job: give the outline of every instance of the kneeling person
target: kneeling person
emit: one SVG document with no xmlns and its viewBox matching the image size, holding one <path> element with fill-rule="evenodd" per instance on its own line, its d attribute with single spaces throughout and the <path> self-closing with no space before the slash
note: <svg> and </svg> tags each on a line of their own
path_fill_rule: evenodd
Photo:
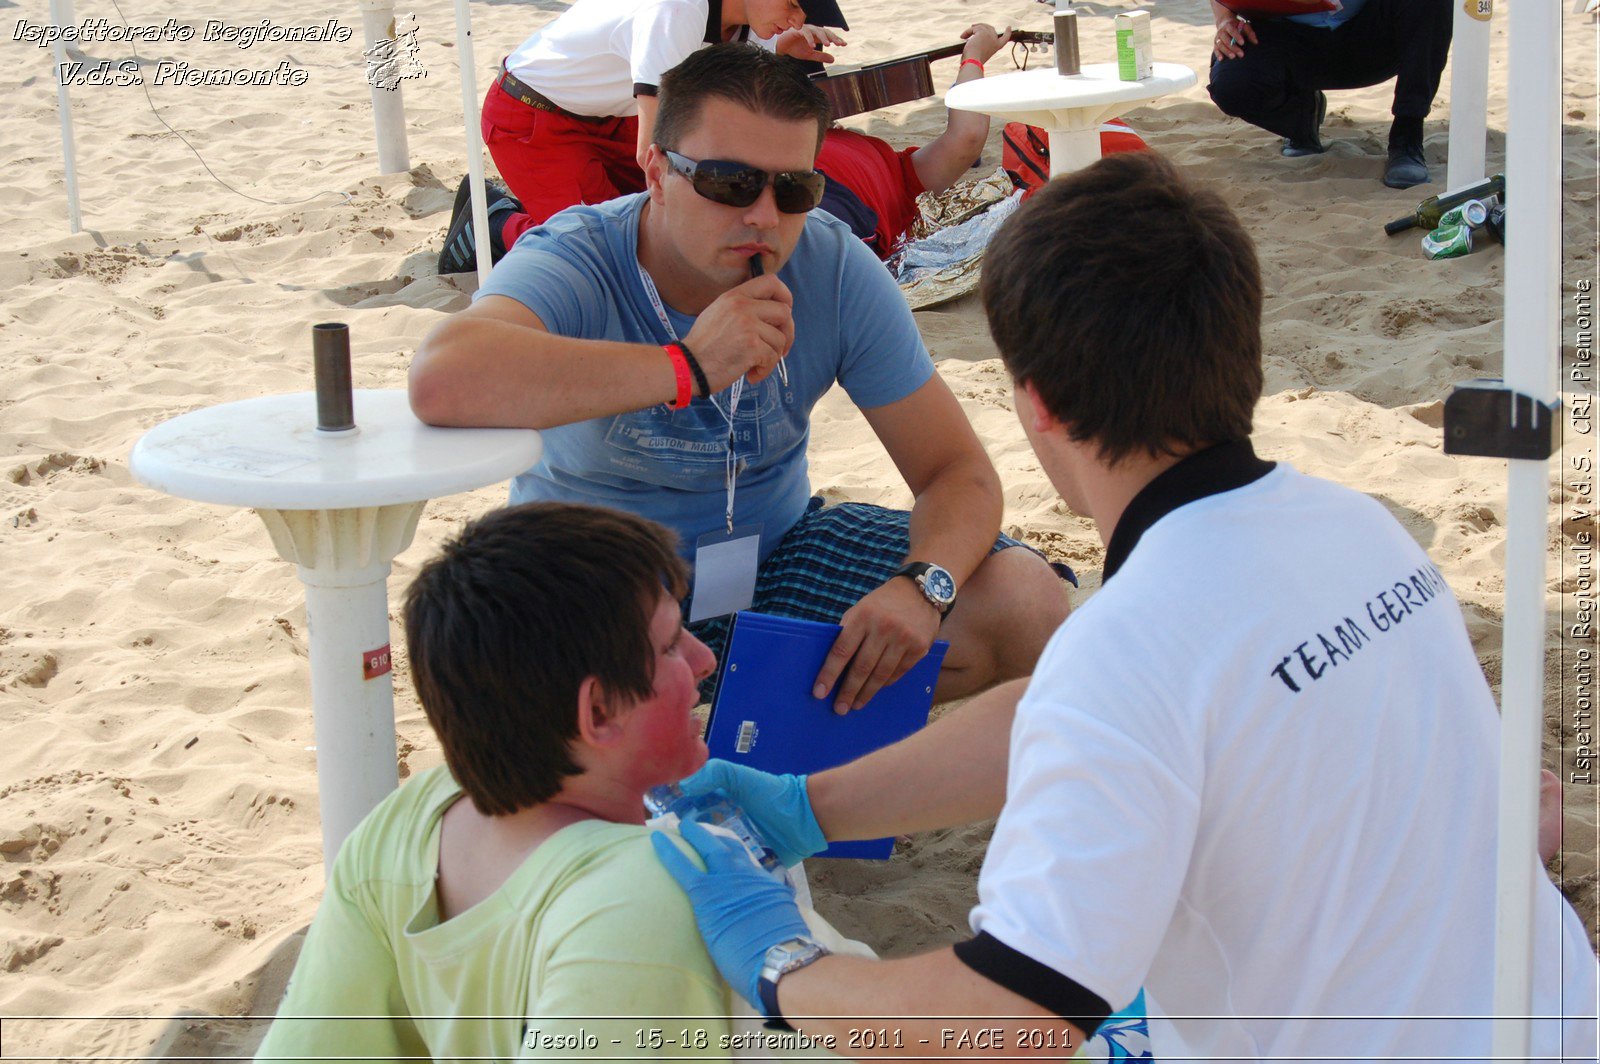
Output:
<svg viewBox="0 0 1600 1064">
<path fill-rule="evenodd" d="M 663 857 L 687 886 L 718 966 L 746 998 L 812 1035 L 861 1029 L 863 1017 L 975 1017 L 894 1021 L 907 1055 L 962 1048 L 959 1035 L 1008 1021 L 992 1055 L 1072 1049 L 1145 988 L 1155 1059 L 1485 1060 L 1491 1055 L 1499 737 L 1497 712 L 1455 598 L 1420 546 L 1376 500 L 1256 456 L 1249 435 L 1263 385 L 1260 271 L 1250 237 L 1219 195 L 1193 185 L 1156 154 L 1133 151 L 1051 181 L 999 229 L 987 252 L 982 293 L 991 331 L 1013 380 L 1018 417 L 1044 472 L 1069 508 L 1094 520 L 1106 547 L 1102 587 L 1053 637 L 1030 681 L 983 694 L 903 742 L 812 778 L 776 780 L 720 762 L 708 771 L 768 838 L 805 840 L 798 853 L 835 841 L 945 826 L 999 814 L 979 880 L 971 939 L 919 956 L 879 962 L 834 957 L 806 942 L 783 898 L 733 862 L 713 860 L 706 876 L 661 839 Z M 1542 874 L 1532 895 L 1532 1057 L 1593 1060 L 1598 965 L 1580 919 Z"/>
</svg>

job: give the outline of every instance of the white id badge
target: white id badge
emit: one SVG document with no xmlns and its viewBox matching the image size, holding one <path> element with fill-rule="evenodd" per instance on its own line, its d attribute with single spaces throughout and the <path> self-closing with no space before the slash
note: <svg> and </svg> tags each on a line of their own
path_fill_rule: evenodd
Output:
<svg viewBox="0 0 1600 1064">
<path fill-rule="evenodd" d="M 696 548 L 693 593 L 688 621 L 694 623 L 744 610 L 752 605 L 759 561 L 761 524 L 738 526 L 731 532 L 719 531 L 707 533 L 698 538 Z"/>
</svg>

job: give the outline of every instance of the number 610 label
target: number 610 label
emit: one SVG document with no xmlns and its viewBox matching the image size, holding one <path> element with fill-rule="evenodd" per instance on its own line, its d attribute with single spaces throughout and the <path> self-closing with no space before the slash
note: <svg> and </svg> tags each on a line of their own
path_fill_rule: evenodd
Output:
<svg viewBox="0 0 1600 1064">
<path fill-rule="evenodd" d="M 371 680 L 390 672 L 392 667 L 391 660 L 391 644 L 386 644 L 380 648 L 362 653 L 362 660 L 363 675 L 365 680 Z"/>
</svg>

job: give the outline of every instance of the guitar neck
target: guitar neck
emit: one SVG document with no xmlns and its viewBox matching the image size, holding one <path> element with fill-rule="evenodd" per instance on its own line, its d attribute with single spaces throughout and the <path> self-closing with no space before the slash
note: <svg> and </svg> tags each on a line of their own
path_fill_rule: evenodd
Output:
<svg viewBox="0 0 1600 1064">
<path fill-rule="evenodd" d="M 929 96 L 934 92 L 929 68 L 930 62 L 960 54 L 965 46 L 961 43 L 888 60 L 846 73 L 830 75 L 825 71 L 812 74 L 811 78 L 828 96 L 833 115 L 836 119 Z M 1015 30 L 1011 42 L 1024 44 L 1053 43 L 1054 34 Z"/>
<path fill-rule="evenodd" d="M 1050 32 L 1038 32 L 1013 29 L 1010 44 L 1037 44 L 1054 45 L 1054 34 Z M 920 55 L 930 62 L 960 54 L 964 48 L 964 44 L 956 44 L 926 51 Z M 905 58 L 918 58 L 917 55 Z"/>
</svg>

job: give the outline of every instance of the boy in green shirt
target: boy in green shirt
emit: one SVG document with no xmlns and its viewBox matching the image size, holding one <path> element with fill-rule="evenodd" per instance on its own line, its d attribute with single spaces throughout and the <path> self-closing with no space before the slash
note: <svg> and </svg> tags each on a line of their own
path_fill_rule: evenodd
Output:
<svg viewBox="0 0 1600 1064">
<path fill-rule="evenodd" d="M 416 688 L 447 765 L 421 773 L 378 806 L 343 844 L 274 1024 L 259 1050 L 257 1060 L 328 1057 L 541 1058 L 727 1055 L 728 992 L 700 942 L 687 899 L 651 853 L 642 798 L 646 789 L 696 772 L 708 755 L 692 710 L 715 658 L 681 623 L 686 571 L 665 528 L 621 512 L 562 504 L 532 504 L 493 512 L 471 524 L 422 569 L 407 594 L 404 620 Z"/>
</svg>

